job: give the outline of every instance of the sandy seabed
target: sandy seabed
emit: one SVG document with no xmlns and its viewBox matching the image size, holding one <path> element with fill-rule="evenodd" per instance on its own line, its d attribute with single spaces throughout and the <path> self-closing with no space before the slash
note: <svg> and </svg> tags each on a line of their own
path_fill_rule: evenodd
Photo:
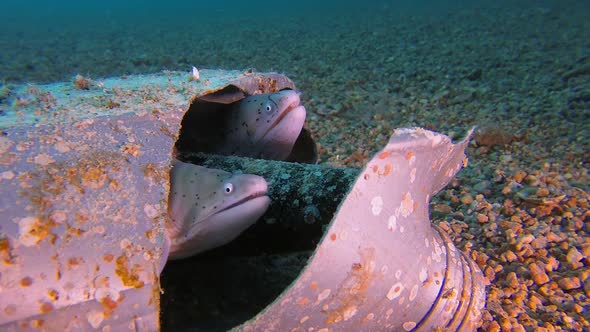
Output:
<svg viewBox="0 0 590 332">
<path fill-rule="evenodd" d="M 44 19 L 47 28 L 20 29 L 18 20 L 10 21 L 0 38 L 0 94 L 12 82 L 42 82 L 67 80 L 78 74 L 97 79 L 107 76 L 154 72 L 165 69 L 190 70 L 191 66 L 213 68 L 271 70 L 286 73 L 297 85 L 308 112 L 307 125 L 319 144 L 320 162 L 332 166 L 361 167 L 387 140 L 396 127 L 424 127 L 461 139 L 470 127 L 478 125 L 477 133 L 468 150 L 469 164 L 448 187 L 433 199 L 431 210 L 434 221 L 449 234 L 458 247 L 472 256 L 490 282 L 481 331 L 580 331 L 590 329 L 590 224 L 588 167 L 590 152 L 590 8 L 583 1 L 499 2 L 425 11 L 400 10 L 390 5 L 376 5 L 367 9 L 334 11 L 326 8 L 312 12 L 274 13 L 221 20 L 225 12 L 194 15 L 192 20 L 150 18 L 149 13 L 137 14 L 143 24 L 115 17 L 101 23 L 64 15 L 59 20 Z"/>
</svg>

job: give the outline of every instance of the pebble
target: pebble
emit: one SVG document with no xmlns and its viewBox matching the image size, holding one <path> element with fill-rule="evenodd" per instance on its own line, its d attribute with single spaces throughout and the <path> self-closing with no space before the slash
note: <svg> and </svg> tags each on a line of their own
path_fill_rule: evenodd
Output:
<svg viewBox="0 0 590 332">
<path fill-rule="evenodd" d="M 526 329 L 519 323 L 515 322 L 511 331 L 516 332 L 526 332 Z"/>
<path fill-rule="evenodd" d="M 510 250 L 508 250 L 502 254 L 502 258 L 503 258 L 505 262 L 512 262 L 517 260 L 518 258 L 516 254 L 512 251 Z"/>
<path fill-rule="evenodd" d="M 548 242 L 546 238 L 544 237 L 537 237 L 531 242 L 531 246 L 535 249 L 541 249 L 546 248 Z"/>
<path fill-rule="evenodd" d="M 534 235 L 530 234 L 527 234 L 520 237 L 516 240 L 516 245 L 515 249 L 518 251 L 524 250 L 523 249 L 524 247 L 529 244 L 535 239 Z"/>
<path fill-rule="evenodd" d="M 533 175 L 527 175 L 524 179 L 525 184 L 529 185 L 530 186 L 537 186 L 539 185 L 539 181 L 537 177 Z"/>
<path fill-rule="evenodd" d="M 513 327 L 509 319 L 503 317 L 501 318 L 500 319 L 500 326 L 502 331 L 511 331 L 514 329 L 512 329 Z"/>
<path fill-rule="evenodd" d="M 496 275 L 495 270 L 490 266 L 486 266 L 483 272 L 486 278 L 491 282 L 495 280 L 496 279 Z"/>
<path fill-rule="evenodd" d="M 549 232 L 546 237 L 548 241 L 553 242 L 561 242 L 563 239 L 557 234 L 553 232 Z"/>
<path fill-rule="evenodd" d="M 540 188 L 536 191 L 536 195 L 539 197 L 545 197 L 549 196 L 549 190 L 546 188 Z"/>
<path fill-rule="evenodd" d="M 490 181 L 484 180 L 474 185 L 473 189 L 477 192 L 481 193 L 486 192 L 491 189 L 491 185 Z"/>
<path fill-rule="evenodd" d="M 515 289 L 518 288 L 520 283 L 519 282 L 516 273 L 512 272 L 510 272 L 506 277 L 506 282 L 507 286 L 508 286 Z"/>
<path fill-rule="evenodd" d="M 536 311 L 541 308 L 543 307 L 542 300 L 534 294 L 530 296 L 529 299 L 528 305 L 531 310 Z"/>
<path fill-rule="evenodd" d="M 590 268 L 587 268 L 579 270 L 578 276 L 580 279 L 582 281 L 586 283 L 587 282 L 589 277 L 590 277 Z"/>
<path fill-rule="evenodd" d="M 457 211 L 457 212 L 452 213 L 452 218 L 460 221 L 464 221 L 465 220 L 465 216 L 464 215 L 461 211 Z"/>
<path fill-rule="evenodd" d="M 501 326 L 496 321 L 492 321 L 492 322 L 486 329 L 487 331 L 492 332 L 501 332 Z"/>
<path fill-rule="evenodd" d="M 470 205 L 474 200 L 472 195 L 468 193 L 462 196 L 460 200 L 464 205 Z"/>
<path fill-rule="evenodd" d="M 513 179 L 518 183 L 522 183 L 523 179 L 527 176 L 527 173 L 525 171 L 521 170 L 519 170 L 513 175 Z"/>
<path fill-rule="evenodd" d="M 433 217 L 438 218 L 444 218 L 449 215 L 453 212 L 452 208 L 447 204 L 435 204 L 432 209 L 433 213 Z"/>
<path fill-rule="evenodd" d="M 529 269 L 531 276 L 532 280 L 538 285 L 542 285 L 550 281 L 549 277 L 542 268 L 539 267 L 537 263 L 532 263 L 530 264 L 529 265 Z"/>
<path fill-rule="evenodd" d="M 451 223 L 451 228 L 453 231 L 453 232 L 458 234 L 461 233 L 464 227 L 463 225 L 467 226 L 465 224 L 453 223 L 452 225 Z"/>
<path fill-rule="evenodd" d="M 451 233 L 451 229 L 449 223 L 446 221 L 442 221 L 444 222 L 440 222 L 438 225 L 441 229 L 448 233 Z"/>
<path fill-rule="evenodd" d="M 488 216 L 484 214 L 478 213 L 476 214 L 476 218 L 479 224 L 480 223 L 487 223 L 489 220 Z"/>
<path fill-rule="evenodd" d="M 548 272 L 556 271 L 559 267 L 560 266 L 560 262 L 554 257 L 553 256 L 549 256 L 547 259 L 545 266 L 545 270 Z"/>
<path fill-rule="evenodd" d="M 576 313 L 579 314 L 583 312 L 584 308 L 578 304 L 574 302 L 570 302 L 570 304 L 568 307 L 568 312 Z"/>
<path fill-rule="evenodd" d="M 581 260 L 584 259 L 584 255 L 578 251 L 576 247 L 571 247 L 567 253 L 566 259 L 568 264 L 572 269 L 576 269 L 583 266 L 583 263 L 581 263 Z"/>
<path fill-rule="evenodd" d="M 581 287 L 581 283 L 578 277 L 565 277 L 567 278 L 563 278 L 558 281 L 558 285 L 563 289 L 565 290 L 569 290 L 576 289 Z"/>
</svg>

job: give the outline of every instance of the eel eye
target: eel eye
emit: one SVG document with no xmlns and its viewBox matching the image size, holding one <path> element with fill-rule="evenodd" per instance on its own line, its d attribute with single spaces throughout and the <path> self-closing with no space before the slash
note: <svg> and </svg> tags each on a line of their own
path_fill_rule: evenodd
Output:
<svg viewBox="0 0 590 332">
<path fill-rule="evenodd" d="M 268 113 L 272 112 L 272 106 L 269 104 L 267 104 L 265 108 Z"/>
<path fill-rule="evenodd" d="M 224 190 L 225 194 L 229 194 L 233 192 L 234 188 L 234 187 L 232 183 L 226 183 L 224 186 Z"/>
</svg>

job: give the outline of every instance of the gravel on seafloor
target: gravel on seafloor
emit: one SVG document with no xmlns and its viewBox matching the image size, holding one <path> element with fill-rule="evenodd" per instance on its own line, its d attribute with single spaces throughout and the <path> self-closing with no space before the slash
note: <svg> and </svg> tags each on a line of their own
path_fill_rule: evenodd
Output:
<svg viewBox="0 0 590 332">
<path fill-rule="evenodd" d="M 33 40 L 26 48 L 45 49 L 45 53 L 25 52 L 20 47 L 7 47 L 1 56 L 0 76 L 7 81 L 48 81 L 74 77 L 77 72 L 94 77 L 154 71 L 164 68 L 190 71 L 191 66 L 223 68 L 248 68 L 283 71 L 297 83 L 308 112 L 307 124 L 319 144 L 320 162 L 337 167 L 361 167 L 387 140 L 396 127 L 418 126 L 442 132 L 459 140 L 472 125 L 479 128 L 468 150 L 469 164 L 431 203 L 432 220 L 448 233 L 458 247 L 473 257 L 489 281 L 481 331 L 590 331 L 590 208 L 588 164 L 590 160 L 590 21 L 590 9 L 582 1 L 501 1 L 466 5 L 443 12 L 407 13 L 385 3 L 347 14 L 326 12 L 290 17 L 267 17 L 263 20 L 242 18 L 239 31 L 205 19 L 183 21 L 182 34 L 173 28 L 136 25 L 125 33 L 106 27 L 98 32 L 65 31 Z M 0 41 L 11 46 L 6 33 Z M 59 40 L 52 49 L 45 46 Z"/>
</svg>

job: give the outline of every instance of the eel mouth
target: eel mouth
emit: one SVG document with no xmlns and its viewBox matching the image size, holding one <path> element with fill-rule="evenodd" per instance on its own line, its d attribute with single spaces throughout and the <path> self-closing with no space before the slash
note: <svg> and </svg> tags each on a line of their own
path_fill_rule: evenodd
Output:
<svg viewBox="0 0 590 332">
<path fill-rule="evenodd" d="M 287 106 L 279 115 L 268 129 L 265 134 L 265 135 L 272 131 L 275 127 L 281 123 L 290 113 L 295 111 L 296 110 L 301 108 L 305 110 L 301 104 L 299 98 L 297 98 L 294 100 L 289 104 Z"/>
<path fill-rule="evenodd" d="M 282 137 L 282 140 L 294 142 L 302 129 L 306 116 L 306 110 L 304 106 L 300 104 L 299 97 L 298 99 L 288 105 L 285 109 L 275 120 L 262 136 L 263 139 L 272 133 L 277 133 L 277 137 Z"/>
<path fill-rule="evenodd" d="M 268 198 L 267 193 L 267 191 L 263 190 L 261 190 L 245 197 L 222 209 L 217 211 L 215 214 L 219 214 L 240 206 L 243 206 L 249 202 L 257 199 L 263 197 Z"/>
<path fill-rule="evenodd" d="M 256 222 L 266 211 L 272 200 L 266 195 L 266 191 L 257 191 L 209 216 L 191 227 L 176 241 L 172 243 L 171 251 L 175 254 L 169 257 L 172 259 L 181 259 L 217 247 L 221 246 L 233 240 L 241 233 Z"/>
</svg>

